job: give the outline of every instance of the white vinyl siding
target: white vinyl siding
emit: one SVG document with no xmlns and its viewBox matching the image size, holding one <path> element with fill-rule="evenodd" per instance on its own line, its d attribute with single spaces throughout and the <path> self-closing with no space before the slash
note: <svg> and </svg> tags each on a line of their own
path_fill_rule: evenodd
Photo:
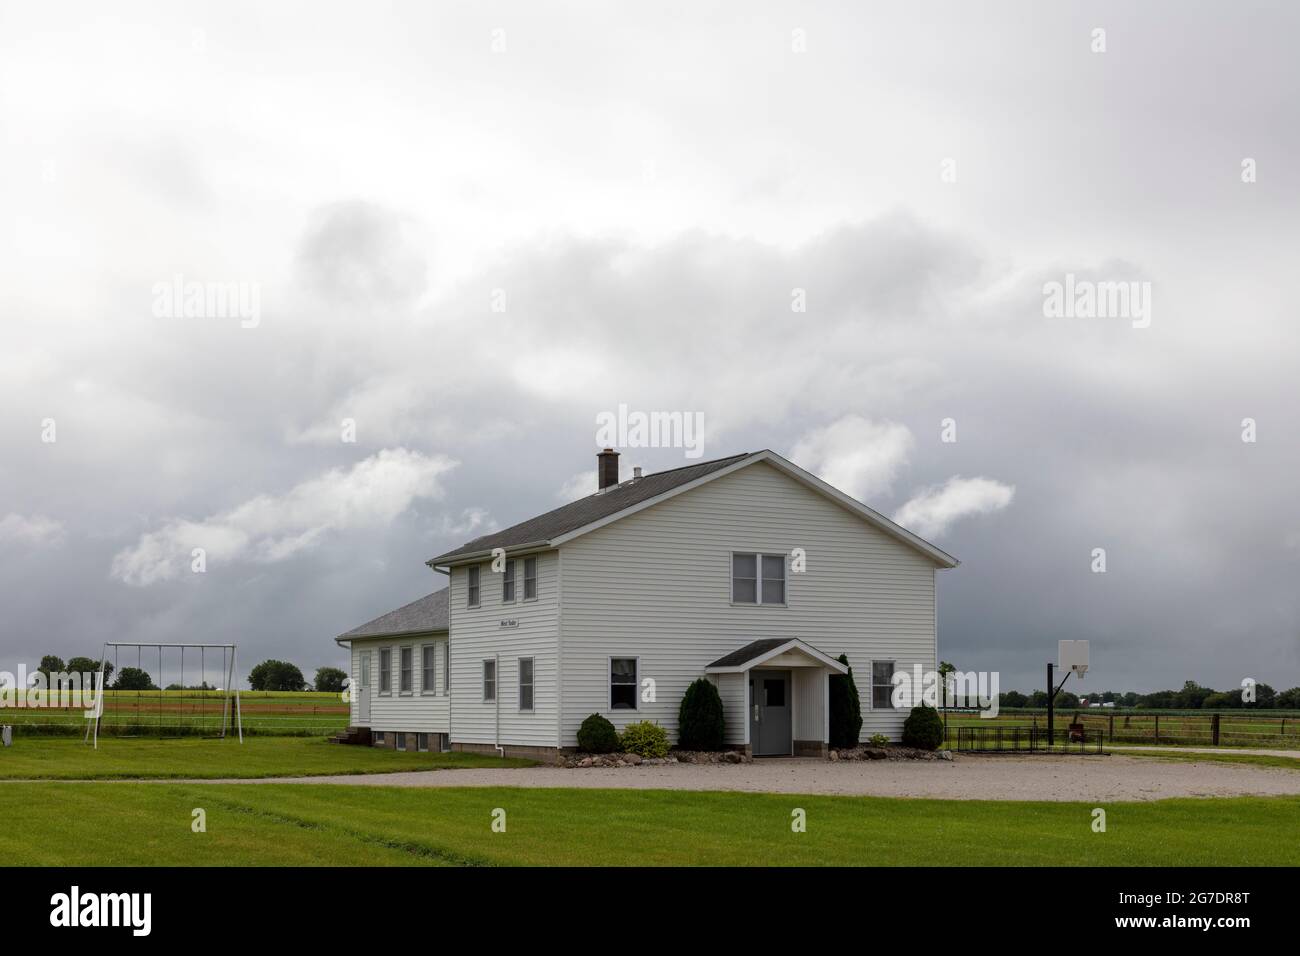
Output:
<svg viewBox="0 0 1300 956">
<path fill-rule="evenodd" d="M 558 747 L 558 682 L 559 556 L 555 550 L 528 556 L 536 561 L 536 599 L 504 608 L 492 599 L 479 608 L 466 607 L 467 567 L 450 568 L 451 650 L 450 689 L 454 707 L 452 741 L 456 743 L 496 744 L 498 716 L 501 742 L 519 746 Z M 533 707 L 531 711 L 519 709 L 519 658 L 533 659 Z M 497 659 L 497 705 L 483 703 L 482 660 Z"/>
<path fill-rule="evenodd" d="M 934 564 L 929 559 L 767 464 L 759 462 L 563 544 L 563 682 L 562 746 L 575 746 L 578 726 L 589 713 L 605 713 L 618 729 L 635 720 L 651 719 L 663 726 L 676 743 L 678 710 L 683 692 L 708 663 L 757 639 L 798 637 L 832 657 L 846 653 L 864 701 L 862 740 L 877 732 L 898 740 L 905 712 L 868 709 L 866 692 L 873 659 L 893 659 L 898 668 L 935 668 Z M 784 605 L 731 603 L 732 554 L 787 555 L 797 546 L 809 555 L 807 572 L 791 574 L 785 562 Z M 657 702 L 638 702 L 639 710 L 608 710 L 610 657 L 639 657 L 638 679 L 655 679 Z M 719 674 L 718 687 L 724 695 L 728 741 L 749 724 L 735 715 L 736 683 Z"/>
<path fill-rule="evenodd" d="M 445 734 L 450 732 L 450 697 L 445 694 L 424 694 L 423 669 L 416 668 L 417 694 L 407 696 L 392 694 L 378 696 L 377 690 L 380 676 L 379 645 L 390 648 L 409 644 L 415 654 L 423 646 L 435 647 L 435 657 L 444 654 L 448 645 L 445 633 L 422 637 L 370 639 L 353 642 L 351 655 L 353 686 L 359 687 L 362 657 L 368 654 L 371 662 L 371 690 L 370 721 L 362 722 L 359 718 L 359 704 L 354 693 L 350 706 L 350 723 L 357 726 L 368 726 L 375 730 L 427 732 Z M 389 658 L 395 661 L 396 654 Z"/>
</svg>

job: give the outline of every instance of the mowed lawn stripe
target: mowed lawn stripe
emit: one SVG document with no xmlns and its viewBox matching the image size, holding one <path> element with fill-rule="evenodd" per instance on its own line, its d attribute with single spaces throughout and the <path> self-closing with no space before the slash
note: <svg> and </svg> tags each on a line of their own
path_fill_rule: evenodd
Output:
<svg viewBox="0 0 1300 956">
<path fill-rule="evenodd" d="M 44 846 L 42 862 L 74 863 L 98 858 L 127 839 L 139 844 L 122 863 L 408 864 L 594 865 L 1298 865 L 1300 848 L 1277 835 L 1292 831 L 1300 814 L 1298 797 L 1187 799 L 1107 805 L 1106 833 L 1092 832 L 1092 803 L 966 801 L 703 792 L 497 788 L 422 789 L 320 785 L 160 785 L 51 783 L 0 785 L 0 813 L 8 824 L 0 842 L 7 859 L 19 863 L 26 842 Z M 208 808 L 208 834 L 189 833 L 190 808 Z M 791 832 L 792 810 L 806 812 L 807 833 Z M 505 810 L 506 832 L 492 832 L 493 812 Z M 61 828 L 68 804 L 76 807 L 77 826 Z"/>
</svg>

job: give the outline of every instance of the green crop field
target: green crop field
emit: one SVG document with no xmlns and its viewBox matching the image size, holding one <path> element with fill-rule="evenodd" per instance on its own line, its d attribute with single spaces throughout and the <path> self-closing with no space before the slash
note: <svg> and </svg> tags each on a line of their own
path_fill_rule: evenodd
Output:
<svg viewBox="0 0 1300 956">
<path fill-rule="evenodd" d="M 1300 798 L 1184 799 L 1109 805 L 1106 833 L 1093 833 L 1091 803 L 957 801 L 704 792 L 493 788 L 420 789 L 307 785 L 13 783 L 0 785 L 0 855 L 11 865 L 878 865 L 1177 865 L 1295 866 L 1300 863 L 1300 843 L 1278 838 L 1300 820 Z M 191 832 L 195 808 L 206 814 L 206 833 Z M 795 809 L 806 814 L 806 833 L 791 832 Z M 492 832 L 495 811 L 505 811 L 506 832 Z"/>
<path fill-rule="evenodd" d="M 220 731 L 225 694 L 215 691 L 123 691 L 107 690 L 99 735 L 158 736 L 212 736 Z M 245 734 L 325 736 L 346 728 L 350 709 L 337 693 L 240 691 L 240 710 Z M 17 733 L 84 734 L 87 722 L 81 707 L 53 707 L 23 708 L 7 707 L 0 711 L 0 723 L 13 724 Z"/>
</svg>

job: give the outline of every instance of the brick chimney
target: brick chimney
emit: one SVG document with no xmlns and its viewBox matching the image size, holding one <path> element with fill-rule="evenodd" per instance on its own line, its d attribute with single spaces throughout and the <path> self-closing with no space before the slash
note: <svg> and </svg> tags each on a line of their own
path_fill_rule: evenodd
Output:
<svg viewBox="0 0 1300 956">
<path fill-rule="evenodd" d="M 598 463 L 598 487 L 602 491 L 619 483 L 619 467 L 618 463 L 619 453 L 610 448 L 605 448 L 597 455 Z"/>
</svg>

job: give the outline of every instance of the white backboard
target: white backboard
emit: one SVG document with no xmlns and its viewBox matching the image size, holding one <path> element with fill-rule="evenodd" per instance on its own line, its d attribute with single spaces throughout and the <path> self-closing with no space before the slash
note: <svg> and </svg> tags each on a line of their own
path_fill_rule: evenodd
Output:
<svg viewBox="0 0 1300 956">
<path fill-rule="evenodd" d="M 1089 667 L 1089 640 L 1059 640 L 1058 645 L 1058 668 L 1072 670 L 1081 680 Z"/>
</svg>

